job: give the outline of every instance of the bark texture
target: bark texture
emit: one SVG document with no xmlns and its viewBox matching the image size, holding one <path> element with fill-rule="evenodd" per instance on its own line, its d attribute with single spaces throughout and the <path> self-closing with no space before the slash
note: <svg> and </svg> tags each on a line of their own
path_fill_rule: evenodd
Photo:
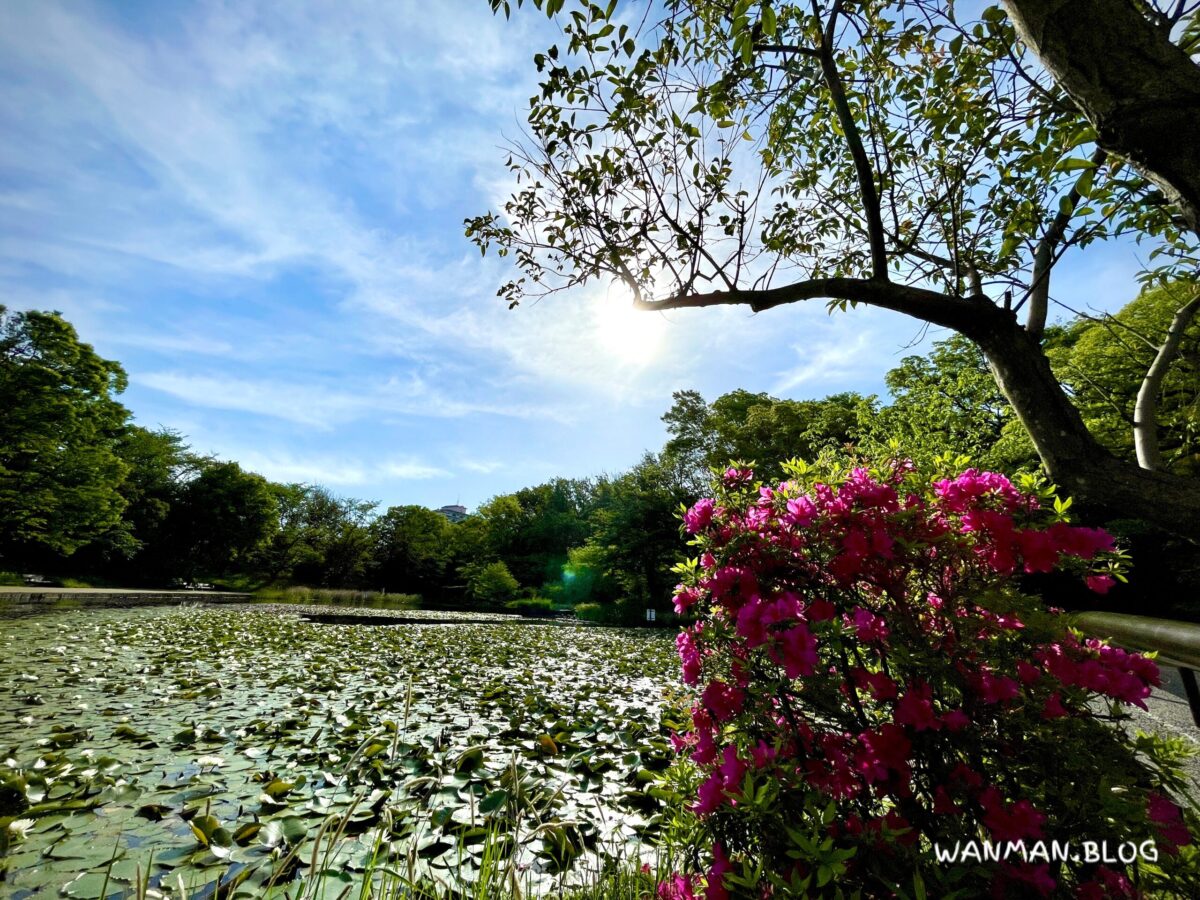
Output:
<svg viewBox="0 0 1200 900">
<path fill-rule="evenodd" d="M 1162 459 L 1157 436 L 1157 407 L 1158 395 L 1165 377 L 1178 352 L 1186 330 L 1200 307 L 1200 295 L 1193 298 L 1176 312 L 1163 343 L 1160 347 L 1140 387 L 1135 404 L 1133 430 L 1135 449 L 1138 462 L 1142 468 L 1156 470 L 1162 468 Z"/>
<path fill-rule="evenodd" d="M 1049 474 L 1064 493 L 1073 498 L 1088 518 L 1099 519 L 1123 518 L 1140 519 L 1164 531 L 1196 543 L 1200 538 L 1200 480 L 1184 478 L 1143 468 L 1115 457 L 1096 442 L 1059 384 L 1037 342 L 1014 322 L 1006 327 L 997 322 L 962 332 L 982 347 L 997 382 L 1029 434 Z"/>
<path fill-rule="evenodd" d="M 1127 159 L 1160 188 L 1169 201 L 1176 205 L 1190 229 L 1200 234 L 1200 69 L 1182 49 L 1172 43 L 1166 30 L 1154 25 L 1134 0 L 1002 0 L 1023 41 L 1031 48 L 1096 129 L 1099 146 Z"/>
</svg>

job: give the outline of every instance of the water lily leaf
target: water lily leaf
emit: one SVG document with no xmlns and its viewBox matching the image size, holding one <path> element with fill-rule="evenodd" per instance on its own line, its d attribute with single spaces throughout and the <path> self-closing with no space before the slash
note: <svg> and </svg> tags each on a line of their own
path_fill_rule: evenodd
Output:
<svg viewBox="0 0 1200 900">
<path fill-rule="evenodd" d="M 232 838 L 235 843 L 241 846 L 245 846 L 250 843 L 263 827 L 261 823 L 257 822 L 251 822 L 242 825 L 234 831 Z"/>
<path fill-rule="evenodd" d="M 484 760 L 484 748 L 480 746 L 468 747 L 455 761 L 454 767 L 456 772 L 461 774 L 473 772 L 480 768 L 483 764 Z"/>
<path fill-rule="evenodd" d="M 208 847 L 212 841 L 213 836 L 220 828 L 220 823 L 214 816 L 204 815 L 193 818 L 189 823 L 192 832 L 201 846 Z"/>
<path fill-rule="evenodd" d="M 502 809 L 507 805 L 510 796 L 508 792 L 501 789 L 492 792 L 485 797 L 479 804 L 478 808 L 480 813 L 484 815 L 491 815 Z"/>
<path fill-rule="evenodd" d="M 264 789 L 264 793 L 272 800 L 279 800 L 287 795 L 297 786 L 297 782 L 286 782 L 278 779 L 274 779 Z"/>
<path fill-rule="evenodd" d="M 113 885 L 110 879 L 102 872 L 88 872 L 79 876 L 62 888 L 62 894 L 68 897 L 81 898 L 88 900 L 96 900 L 106 888 L 106 881 L 108 881 L 108 890 L 119 889 L 117 885 Z"/>
</svg>

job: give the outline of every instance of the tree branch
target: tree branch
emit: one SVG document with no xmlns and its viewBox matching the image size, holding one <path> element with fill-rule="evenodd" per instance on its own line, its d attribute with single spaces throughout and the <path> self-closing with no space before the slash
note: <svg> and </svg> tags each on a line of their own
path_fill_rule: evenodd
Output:
<svg viewBox="0 0 1200 900">
<path fill-rule="evenodd" d="M 1023 42 L 1030 47 L 1095 128 L 1099 146 L 1131 160 L 1179 209 L 1191 230 L 1200 234 L 1200 69 L 1183 49 L 1172 43 L 1169 36 L 1143 15 L 1139 5 L 1125 0 L 1002 0 Z"/>
<path fill-rule="evenodd" d="M 1030 304 L 1026 325 L 1026 329 L 1034 339 L 1040 340 L 1044 331 L 1048 311 L 1050 272 L 1056 259 L 1055 250 L 1062 240 L 1081 198 L 1078 183 L 1090 172 L 1094 173 L 1107 157 L 1107 151 L 1097 147 L 1091 158 L 1092 168 L 1081 174 L 1067 196 L 1067 210 L 1060 209 L 1038 244 L 1034 257 L 1029 298 Z"/>
<path fill-rule="evenodd" d="M 782 305 L 812 299 L 827 299 L 861 303 L 906 314 L 933 324 L 953 329 L 970 338 L 994 326 L 1001 317 L 1014 323 L 1012 315 L 998 308 L 983 296 L 958 297 L 918 287 L 871 279 L 833 277 L 807 280 L 771 289 L 722 291 L 679 295 L 659 300 L 636 300 L 635 307 L 641 310 L 654 311 L 727 305 L 746 305 L 756 313 Z"/>
<path fill-rule="evenodd" d="M 1185 332 L 1200 307 L 1199 293 L 1175 313 L 1165 339 L 1147 372 L 1137 395 L 1134 412 L 1133 435 L 1138 464 L 1144 469 L 1157 470 L 1162 467 L 1162 459 L 1157 436 L 1157 403 L 1159 390 L 1171 363 L 1177 354 Z"/>
<path fill-rule="evenodd" d="M 844 89 L 833 54 L 833 35 L 840 8 L 840 2 L 835 4 L 821 37 L 819 57 L 823 76 L 853 161 L 865 217 L 870 248 L 873 278 L 886 281 L 888 277 L 888 266 L 879 196 L 875 186 L 874 175 Z"/>
<path fill-rule="evenodd" d="M 798 45 L 761 43 L 757 43 L 752 47 L 755 51 L 767 53 L 792 53 L 815 58 L 820 56 L 820 51 L 814 48 Z"/>
</svg>

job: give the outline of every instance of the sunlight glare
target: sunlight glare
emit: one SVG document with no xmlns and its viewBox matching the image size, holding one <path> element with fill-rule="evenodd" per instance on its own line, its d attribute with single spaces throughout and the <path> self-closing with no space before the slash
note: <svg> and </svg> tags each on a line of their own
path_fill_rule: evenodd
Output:
<svg viewBox="0 0 1200 900">
<path fill-rule="evenodd" d="M 661 351 L 664 341 L 667 322 L 661 314 L 635 310 L 628 298 L 609 297 L 598 300 L 593 307 L 594 332 L 599 346 L 612 356 L 625 363 L 647 365 L 655 361 Z"/>
</svg>

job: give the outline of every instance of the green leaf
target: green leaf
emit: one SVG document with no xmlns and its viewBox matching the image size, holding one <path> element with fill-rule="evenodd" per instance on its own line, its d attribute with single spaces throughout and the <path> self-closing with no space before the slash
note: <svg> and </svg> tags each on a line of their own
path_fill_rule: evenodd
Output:
<svg viewBox="0 0 1200 900">
<path fill-rule="evenodd" d="M 774 38 L 776 35 L 778 26 L 776 13 L 772 5 L 768 2 L 764 2 L 762 9 L 762 15 L 761 22 L 763 35 Z"/>
<path fill-rule="evenodd" d="M 1095 163 L 1090 159 L 1084 158 L 1072 157 L 1060 161 L 1055 167 L 1055 171 L 1062 172 L 1076 171 L 1086 169 L 1095 169 Z"/>
</svg>

